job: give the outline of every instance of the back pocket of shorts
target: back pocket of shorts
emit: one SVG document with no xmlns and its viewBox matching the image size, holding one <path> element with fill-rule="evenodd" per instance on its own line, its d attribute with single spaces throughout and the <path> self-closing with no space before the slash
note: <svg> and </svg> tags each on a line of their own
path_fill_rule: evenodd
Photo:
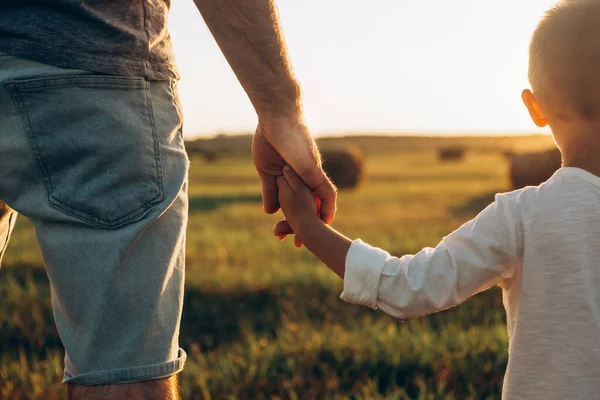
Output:
<svg viewBox="0 0 600 400">
<path fill-rule="evenodd" d="M 37 167 L 42 177 L 49 203 L 54 207 L 70 215 L 100 227 L 117 228 L 142 216 L 146 210 L 164 199 L 164 192 L 158 142 L 149 92 L 149 83 L 142 78 L 135 78 L 98 75 L 79 75 L 7 81 L 4 85 L 10 93 L 20 114 Z"/>
</svg>

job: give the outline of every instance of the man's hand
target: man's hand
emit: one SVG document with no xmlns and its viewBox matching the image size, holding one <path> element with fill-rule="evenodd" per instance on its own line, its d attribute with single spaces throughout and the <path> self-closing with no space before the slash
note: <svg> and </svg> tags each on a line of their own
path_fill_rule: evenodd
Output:
<svg viewBox="0 0 600 400">
<path fill-rule="evenodd" d="M 274 213 L 279 210 L 278 191 L 276 177 L 282 175 L 283 166 L 288 165 L 293 168 L 308 187 L 312 189 L 321 202 L 320 214 L 323 221 L 329 224 L 333 221 L 335 215 L 337 191 L 322 169 L 317 146 L 305 127 L 302 123 L 284 118 L 274 121 L 265 120 L 264 124 L 259 123 L 253 142 L 253 158 L 262 183 L 263 197 L 263 207 L 267 213 Z M 283 236 L 294 232 L 285 221 L 281 221 L 275 228 L 278 236 Z"/>
<path fill-rule="evenodd" d="M 337 191 L 321 167 L 321 159 L 316 144 L 303 123 L 285 118 L 276 120 L 266 120 L 263 125 L 259 122 L 252 145 L 252 153 L 257 170 L 262 182 L 263 204 L 266 213 L 273 214 L 279 210 L 278 189 L 276 181 L 276 177 L 281 175 L 285 165 L 290 165 L 298 174 L 305 184 L 314 191 L 320 202 L 320 209 L 314 211 L 319 213 L 324 223 L 331 224 L 335 216 Z M 284 220 L 278 222 L 272 230 L 282 240 L 294 232 L 288 221 Z M 296 236 L 293 243 L 298 247 L 302 246 L 300 239 Z"/>
<path fill-rule="evenodd" d="M 332 183 L 322 170 L 320 158 L 316 144 L 302 123 L 284 118 L 275 121 L 267 120 L 264 124 L 260 123 L 254 136 L 252 152 L 255 165 L 262 183 L 263 205 L 265 212 L 271 214 L 279 211 L 278 188 L 275 177 L 281 176 L 284 165 L 289 165 L 293 168 L 308 187 L 313 190 L 321 203 L 319 213 L 324 222 L 330 225 L 335 216 L 337 191 Z M 278 221 L 274 228 L 274 233 L 281 239 L 294 232 L 287 221 Z M 303 243 L 295 236 L 294 242 L 299 248 Z"/>
</svg>

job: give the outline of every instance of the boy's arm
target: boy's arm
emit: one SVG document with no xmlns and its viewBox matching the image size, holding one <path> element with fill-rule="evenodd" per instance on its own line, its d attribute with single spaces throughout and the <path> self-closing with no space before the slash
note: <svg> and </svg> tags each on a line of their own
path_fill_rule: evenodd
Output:
<svg viewBox="0 0 600 400">
<path fill-rule="evenodd" d="M 347 254 L 343 300 L 379 309 L 398 318 L 405 318 L 432 313 L 458 305 L 470 297 L 495 285 L 510 282 L 522 258 L 522 238 L 517 230 L 509 211 L 510 205 L 507 199 L 497 195 L 496 201 L 491 204 L 475 218 L 447 236 L 434 248 L 426 248 L 413 255 L 394 257 L 382 250 L 368 245 L 359 240 L 353 242 Z"/>
<path fill-rule="evenodd" d="M 344 291 L 341 298 L 346 301 L 376 308 L 396 317 L 403 318 L 435 312 L 457 305 L 471 296 L 492 286 L 510 279 L 520 259 L 522 239 L 513 220 L 509 201 L 501 196 L 474 219 L 443 239 L 436 248 L 427 248 L 414 255 L 408 255 L 398 258 L 380 249 L 372 247 L 359 240 L 353 242 L 318 220 L 306 206 L 310 201 L 310 193 L 295 174 L 284 170 L 285 178 L 280 178 L 280 202 L 288 220 L 307 248 L 339 275 L 344 278 Z M 291 191 L 284 185 L 290 182 Z"/>
<path fill-rule="evenodd" d="M 352 244 L 351 240 L 316 218 L 306 218 L 300 224 L 296 233 L 307 248 L 312 253 L 316 256 L 334 272 L 343 279 L 345 275 L 346 256 Z"/>
</svg>

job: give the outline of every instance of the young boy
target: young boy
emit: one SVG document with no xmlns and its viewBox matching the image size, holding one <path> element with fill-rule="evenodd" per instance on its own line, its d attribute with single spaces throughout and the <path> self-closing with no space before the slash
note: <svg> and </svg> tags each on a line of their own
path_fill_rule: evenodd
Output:
<svg viewBox="0 0 600 400">
<path fill-rule="evenodd" d="M 530 51 L 530 81 L 533 91 L 525 90 L 522 97 L 535 124 L 541 127 L 549 125 L 563 157 L 563 167 L 544 184 L 496 196 L 495 201 L 474 219 L 446 237 L 434 248 L 426 248 L 416 254 L 396 258 L 359 240 L 352 241 L 326 225 L 316 215 L 316 205 L 311 192 L 289 166 L 284 169 L 284 176 L 278 178 L 280 203 L 288 223 L 305 246 L 344 280 L 343 300 L 380 309 L 393 316 L 403 318 L 436 312 L 456 305 L 477 293 L 499 284 L 503 290 L 509 333 L 509 359 L 503 390 L 503 399 L 600 399 L 600 0 L 565 1 L 548 11 L 533 35 Z M 281 224 L 275 227 L 275 235 L 281 234 Z"/>
</svg>

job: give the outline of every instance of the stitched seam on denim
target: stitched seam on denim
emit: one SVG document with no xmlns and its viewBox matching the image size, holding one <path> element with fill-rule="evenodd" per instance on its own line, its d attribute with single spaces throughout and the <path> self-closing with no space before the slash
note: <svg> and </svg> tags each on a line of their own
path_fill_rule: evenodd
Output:
<svg viewBox="0 0 600 400">
<path fill-rule="evenodd" d="M 147 80 L 144 87 L 137 90 L 143 90 L 146 101 L 145 107 L 141 111 L 142 115 L 148 118 L 153 138 L 155 154 L 154 155 L 157 175 L 156 176 L 157 181 L 156 186 L 159 192 L 158 195 L 144 203 L 137 209 L 113 221 L 108 221 L 78 210 L 64 203 L 56 198 L 51 194 L 49 200 L 50 203 L 70 214 L 85 221 L 101 227 L 110 228 L 117 228 L 122 225 L 137 218 L 153 206 L 163 201 L 165 196 L 162 173 L 160 166 L 160 155 L 154 119 L 153 115 L 149 115 L 152 111 L 152 105 L 150 99 Z"/>
<path fill-rule="evenodd" d="M 131 90 L 148 89 L 149 83 L 142 78 L 136 78 L 95 75 L 89 75 L 77 77 L 70 75 L 65 76 L 42 78 L 37 78 L 15 81 L 7 81 L 8 84 L 14 84 L 18 86 L 18 90 L 22 92 L 44 88 L 77 87 L 90 87 L 94 88 L 98 87 L 110 89 L 120 89 Z"/>
<path fill-rule="evenodd" d="M 150 119 L 153 138 L 154 140 L 155 152 L 155 156 L 157 179 L 157 184 L 161 197 L 160 201 L 164 200 L 165 196 L 164 186 L 163 181 L 164 180 L 162 168 L 162 163 L 160 149 L 160 144 L 155 121 L 153 110 L 153 104 L 149 88 L 145 92 L 147 104 L 147 112 Z"/>
<path fill-rule="evenodd" d="M 179 96 L 178 91 L 176 87 L 177 80 L 174 79 L 170 81 L 173 83 L 170 86 L 170 93 L 172 97 L 172 101 L 176 109 L 180 122 L 180 126 L 179 130 L 183 133 L 183 125 L 184 117 L 183 110 L 181 105 Z"/>
<path fill-rule="evenodd" d="M 142 205 L 137 209 L 113 221 L 107 221 L 73 208 L 70 206 L 51 196 L 48 202 L 70 215 L 97 226 L 105 228 L 117 228 L 123 224 L 136 218 L 154 205 L 163 200 L 156 200 L 160 196 L 160 192 L 157 196 Z"/>
<path fill-rule="evenodd" d="M 115 382 L 124 382 L 133 379 L 140 379 L 158 377 L 163 376 L 167 374 L 171 375 L 182 371 L 185 365 L 187 358 L 187 354 L 182 354 L 182 349 L 180 348 L 176 359 L 162 363 L 132 367 L 90 372 L 82 374 L 78 376 L 71 375 L 65 370 L 63 375 L 69 379 L 76 378 L 83 380 L 87 384 L 95 384 L 106 381 Z M 103 375 L 103 379 L 96 378 L 94 379 L 89 379 L 89 376 L 96 376 Z M 127 376 L 120 378 L 111 378 L 116 375 L 123 375 L 124 372 Z M 151 369 L 153 372 L 145 372 L 132 373 L 139 370 L 144 371 Z"/>
<path fill-rule="evenodd" d="M 28 92 L 35 91 L 39 89 L 67 88 L 77 87 L 88 88 L 98 88 L 116 90 L 135 90 L 146 89 L 142 86 L 138 87 L 133 87 L 129 85 L 104 84 L 84 83 L 80 84 L 73 84 L 69 85 L 65 84 L 57 85 L 41 85 L 36 87 L 22 88 L 18 89 L 24 92 Z"/>
<path fill-rule="evenodd" d="M 50 194 L 52 190 L 52 184 L 40 154 L 39 150 L 32 137 L 33 134 L 29 117 L 25 109 L 24 104 L 17 90 L 15 82 L 6 82 L 5 86 L 8 90 L 17 110 L 25 131 L 25 133 L 36 168 L 41 177 L 47 199 L 50 203 Z"/>
<path fill-rule="evenodd" d="M 132 379 L 141 380 L 148 378 L 158 378 L 162 377 L 166 375 L 173 375 L 178 373 L 182 371 L 184 366 L 184 362 L 179 360 L 175 360 L 172 367 L 169 365 L 168 367 L 162 368 L 161 367 L 159 371 L 149 372 L 142 374 L 131 374 L 127 376 L 120 378 L 110 378 L 108 379 L 111 383 L 122 382 L 126 382 Z M 97 379 L 99 378 L 89 380 L 84 377 L 85 383 L 88 384 L 95 384 L 101 382 L 107 381 L 106 378 L 102 379 Z M 68 375 L 72 378 L 74 376 Z"/>
<path fill-rule="evenodd" d="M 159 192 L 158 195 L 144 203 L 137 209 L 113 221 L 107 221 L 81 211 L 75 209 L 59 200 L 53 196 L 53 188 L 51 179 L 40 152 L 36 144 L 33 139 L 33 131 L 29 117 L 19 92 L 21 81 L 9 81 L 5 82 L 5 86 L 9 88 L 9 92 L 15 103 L 19 112 L 20 118 L 25 127 L 27 139 L 34 157 L 34 161 L 43 181 L 48 202 L 52 205 L 66 213 L 87 223 L 104 228 L 117 228 L 125 223 L 133 220 L 144 213 L 153 206 L 163 201 L 165 197 L 162 172 L 160 165 L 160 156 L 158 139 L 153 114 L 150 115 L 152 105 L 149 99 L 148 82 L 144 80 L 144 85 L 136 90 L 143 90 L 146 101 L 146 108 L 149 111 L 143 111 L 143 115 L 147 117 L 152 133 L 154 145 L 154 157 L 156 165 L 157 179 L 156 185 Z M 47 85 L 43 85 L 38 88 L 54 88 L 60 86 Z M 68 77 L 61 77 L 59 78 L 48 78 L 48 82 L 58 79 L 63 80 Z M 35 81 L 43 82 L 46 78 L 36 78 Z M 116 77 L 106 77 L 113 80 Z M 29 83 L 24 80 L 23 83 Z"/>
<path fill-rule="evenodd" d="M 176 89 L 177 79 L 171 79 L 170 81 L 169 90 L 172 100 L 174 106 L 178 115 L 180 121 L 180 125 L 178 129 L 178 135 L 182 141 L 182 149 L 188 164 L 190 164 L 189 154 L 187 153 L 183 131 L 184 119 L 183 110 L 180 103 L 180 99 L 178 94 L 178 90 Z"/>
</svg>

